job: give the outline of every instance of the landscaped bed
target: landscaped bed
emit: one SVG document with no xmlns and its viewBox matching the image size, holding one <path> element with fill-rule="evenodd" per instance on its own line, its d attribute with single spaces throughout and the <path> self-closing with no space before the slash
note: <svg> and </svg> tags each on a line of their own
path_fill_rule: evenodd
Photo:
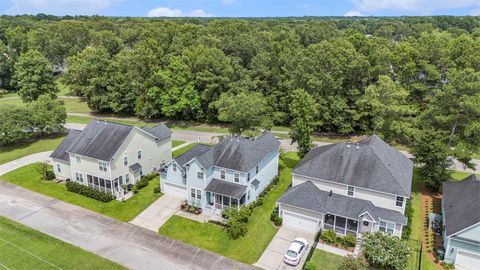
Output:
<svg viewBox="0 0 480 270">
<path fill-rule="evenodd" d="M 53 181 L 42 181 L 40 175 L 35 168 L 36 164 L 31 164 L 18 169 L 4 175 L 0 176 L 0 180 L 5 181 L 48 196 L 82 207 L 86 208 L 98 213 L 123 221 L 129 221 L 135 217 L 162 195 L 154 192 L 153 191 L 159 181 L 158 176 L 154 179 L 145 187 L 132 197 L 124 202 L 114 200 L 107 203 L 101 202 L 76 193 L 68 192 L 64 184 Z"/>
<path fill-rule="evenodd" d="M 202 223 L 178 216 L 173 216 L 160 228 L 159 233 L 167 236 L 193 245 L 248 264 L 252 264 L 258 261 L 260 257 L 278 230 L 270 220 L 270 215 L 275 207 L 275 203 L 288 187 L 291 182 L 291 171 L 298 161 L 298 157 L 295 153 L 289 152 L 283 155 L 279 162 L 280 170 L 279 172 L 280 180 L 278 184 L 272 188 L 264 198 L 263 205 L 256 207 L 249 219 L 247 235 L 235 240 L 230 239 L 226 232 L 224 227 L 209 223 Z"/>
<path fill-rule="evenodd" d="M 34 269 L 38 270 L 47 269 L 127 269 L 119 265 L 101 257 L 59 240 L 18 223 L 0 216 L 0 265 L 6 269 Z M 53 268 L 52 264 L 57 266 Z"/>
</svg>

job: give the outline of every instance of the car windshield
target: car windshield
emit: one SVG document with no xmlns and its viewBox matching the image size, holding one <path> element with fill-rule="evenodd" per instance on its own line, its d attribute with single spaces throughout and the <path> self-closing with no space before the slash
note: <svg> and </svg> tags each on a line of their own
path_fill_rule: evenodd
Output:
<svg viewBox="0 0 480 270">
<path fill-rule="evenodd" d="M 287 255 L 290 257 L 296 257 L 297 256 L 297 252 L 290 250 L 288 250 L 286 254 Z"/>
</svg>

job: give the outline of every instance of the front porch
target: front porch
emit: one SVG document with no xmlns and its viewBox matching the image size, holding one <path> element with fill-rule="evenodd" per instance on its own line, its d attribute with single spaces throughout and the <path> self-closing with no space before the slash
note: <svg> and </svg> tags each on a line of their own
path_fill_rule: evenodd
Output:
<svg viewBox="0 0 480 270">
<path fill-rule="evenodd" d="M 206 201 L 205 210 L 209 210 L 215 212 L 215 210 L 223 211 L 223 210 L 231 207 L 235 207 L 238 209 L 242 206 L 246 205 L 246 186 L 241 185 L 228 182 L 221 180 L 216 179 L 212 179 L 208 185 L 205 189 L 206 195 Z"/>
<path fill-rule="evenodd" d="M 331 230 L 335 231 L 339 235 L 352 234 L 357 237 L 361 237 L 365 233 L 372 232 L 373 226 L 372 222 L 363 218 L 361 219 L 354 219 L 332 214 L 324 214 L 324 219 L 322 228 L 326 230 Z"/>
</svg>

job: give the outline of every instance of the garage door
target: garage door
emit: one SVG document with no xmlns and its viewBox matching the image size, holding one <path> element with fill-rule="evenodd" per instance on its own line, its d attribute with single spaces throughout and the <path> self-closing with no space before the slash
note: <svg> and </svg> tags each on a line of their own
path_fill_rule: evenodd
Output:
<svg viewBox="0 0 480 270">
<path fill-rule="evenodd" d="M 455 262 L 455 268 L 459 270 L 470 270 L 479 269 L 478 266 L 480 263 L 480 255 L 467 252 L 459 250 L 456 257 Z"/>
<path fill-rule="evenodd" d="M 182 187 L 175 185 L 167 183 L 164 183 L 164 192 L 170 194 L 183 198 L 186 198 L 187 196 L 186 187 Z"/>
<path fill-rule="evenodd" d="M 319 220 L 314 218 L 308 217 L 303 215 L 299 215 L 295 213 L 283 210 L 283 225 L 300 229 L 311 232 L 317 232 L 319 229 Z"/>
</svg>

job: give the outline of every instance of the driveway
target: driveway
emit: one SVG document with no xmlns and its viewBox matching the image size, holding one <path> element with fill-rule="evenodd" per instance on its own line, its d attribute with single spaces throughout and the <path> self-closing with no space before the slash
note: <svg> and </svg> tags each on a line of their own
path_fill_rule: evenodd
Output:
<svg viewBox="0 0 480 270">
<path fill-rule="evenodd" d="M 14 160 L 1 165 L 0 166 L 0 175 L 2 175 L 19 168 L 33 163 L 46 161 L 51 163 L 51 158 L 49 157 L 50 155 L 53 151 L 44 151 L 46 152 L 41 152 L 33 154 Z"/>
<path fill-rule="evenodd" d="M 284 226 L 282 226 L 276 234 L 265 251 L 264 252 L 257 263 L 254 265 L 262 268 L 267 270 L 286 269 L 301 269 L 310 250 L 315 238 L 315 233 L 307 232 L 291 228 Z M 299 265 L 295 267 L 287 265 L 283 261 L 283 257 L 291 242 L 298 237 L 304 238 L 309 242 L 309 246 L 304 255 Z"/>
<path fill-rule="evenodd" d="M 146 229 L 158 232 L 158 230 L 174 213 L 180 209 L 181 202 L 185 199 L 169 194 L 163 194 L 163 195 L 130 222 L 130 223 Z"/>
<path fill-rule="evenodd" d="M 123 265 L 131 269 L 253 269 L 253 266 L 243 264 L 221 256 L 166 237 L 134 225 L 118 221 L 79 207 L 0 181 L 0 214 L 6 217 L 42 232 Z"/>
</svg>

